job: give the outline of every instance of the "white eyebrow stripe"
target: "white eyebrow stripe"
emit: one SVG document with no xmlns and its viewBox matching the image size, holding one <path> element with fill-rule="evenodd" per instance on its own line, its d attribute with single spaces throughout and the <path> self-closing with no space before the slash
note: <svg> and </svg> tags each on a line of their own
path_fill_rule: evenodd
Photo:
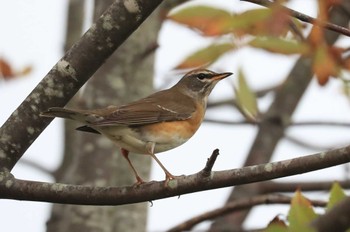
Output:
<svg viewBox="0 0 350 232">
<path fill-rule="evenodd" d="M 169 112 L 177 114 L 178 112 L 171 110 L 162 106 L 157 104 L 157 108 L 158 106 L 161 110 L 162 109 L 166 111 L 170 111 Z"/>
</svg>

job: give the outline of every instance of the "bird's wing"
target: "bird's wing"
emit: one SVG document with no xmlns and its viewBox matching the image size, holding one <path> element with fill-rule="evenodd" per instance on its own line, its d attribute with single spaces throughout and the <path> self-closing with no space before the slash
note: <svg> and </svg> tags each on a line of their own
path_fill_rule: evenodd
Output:
<svg viewBox="0 0 350 232">
<path fill-rule="evenodd" d="M 170 95 L 167 90 L 158 92 L 150 96 L 128 104 L 119 107 L 115 107 L 114 111 L 109 110 L 97 112 L 94 112 L 101 117 L 89 125 L 94 126 L 124 125 L 132 126 L 150 124 L 160 122 L 184 120 L 190 118 L 195 110 L 195 105 L 193 99 L 182 94 L 175 94 L 173 91 Z"/>
</svg>

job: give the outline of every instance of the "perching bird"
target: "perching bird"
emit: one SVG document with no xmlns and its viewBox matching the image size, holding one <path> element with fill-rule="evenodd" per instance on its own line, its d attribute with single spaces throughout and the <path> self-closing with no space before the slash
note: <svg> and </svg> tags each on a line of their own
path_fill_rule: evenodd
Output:
<svg viewBox="0 0 350 232">
<path fill-rule="evenodd" d="M 53 107 L 42 113 L 41 116 L 50 117 L 58 117 L 70 119 L 81 122 L 84 126 L 77 128 L 77 130 L 96 133 L 104 135 L 114 142 L 117 146 L 121 148 L 121 152 L 128 162 L 134 173 L 138 184 L 144 182 L 138 174 L 128 157 L 129 152 L 150 155 L 158 163 L 165 173 L 166 181 L 175 178 L 162 164 L 154 154 L 172 149 L 181 145 L 192 137 L 202 123 L 206 109 L 207 99 L 212 90 L 219 81 L 231 75 L 229 72 L 219 73 L 204 69 L 198 69 L 187 73 L 180 81 L 171 88 L 157 92 L 149 96 L 122 106 L 111 106 L 102 109 L 88 110 L 82 110 Z"/>
</svg>

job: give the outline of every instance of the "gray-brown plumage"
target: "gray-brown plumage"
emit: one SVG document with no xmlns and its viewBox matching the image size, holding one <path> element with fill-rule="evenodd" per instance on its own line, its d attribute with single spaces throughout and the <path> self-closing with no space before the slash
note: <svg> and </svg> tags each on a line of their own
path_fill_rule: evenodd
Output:
<svg viewBox="0 0 350 232">
<path fill-rule="evenodd" d="M 172 149 L 184 143 L 197 131 L 204 117 L 208 96 L 218 81 L 231 75 L 233 73 L 217 73 L 204 69 L 198 69 L 188 73 L 175 85 L 169 89 L 157 92 L 149 96 L 122 106 L 111 106 L 102 109 L 88 110 L 80 110 L 55 107 L 49 109 L 40 116 L 49 117 L 58 117 L 71 119 L 81 122 L 84 126 L 78 128 L 78 130 L 99 133 L 105 135 L 115 143 L 122 149 L 122 153 L 129 163 L 134 172 L 137 179 L 138 183 L 143 182 L 132 165 L 128 157 L 129 151 L 141 154 L 149 154 L 155 159 L 165 172 L 167 180 L 174 178 L 161 163 L 154 154 L 160 152 Z"/>
</svg>

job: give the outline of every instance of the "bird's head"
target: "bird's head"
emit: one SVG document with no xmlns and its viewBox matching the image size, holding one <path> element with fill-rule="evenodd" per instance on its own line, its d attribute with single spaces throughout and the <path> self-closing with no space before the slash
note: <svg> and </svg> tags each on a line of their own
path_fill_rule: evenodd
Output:
<svg viewBox="0 0 350 232">
<path fill-rule="evenodd" d="M 182 92 L 193 97 L 204 97 L 208 97 L 212 90 L 219 81 L 233 74 L 229 72 L 221 73 L 216 73 L 212 71 L 205 69 L 197 69 L 192 71 L 191 71 L 184 75 L 183 77 L 175 86 Z"/>
</svg>

